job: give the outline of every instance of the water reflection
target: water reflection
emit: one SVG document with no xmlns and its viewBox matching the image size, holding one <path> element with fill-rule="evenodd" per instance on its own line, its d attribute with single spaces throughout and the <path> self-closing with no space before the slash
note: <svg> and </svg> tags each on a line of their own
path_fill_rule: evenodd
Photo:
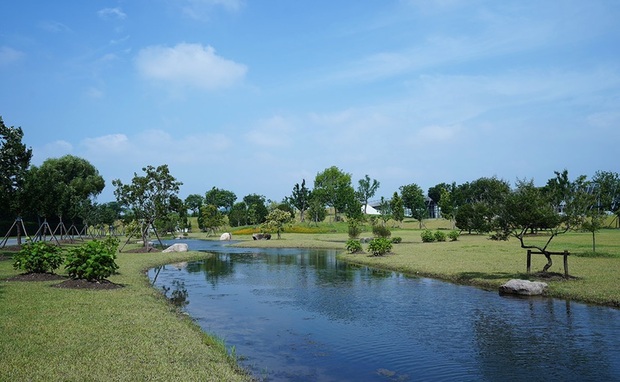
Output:
<svg viewBox="0 0 620 382">
<path fill-rule="evenodd" d="M 168 266 L 158 272 L 152 269 L 149 274 L 158 287 L 168 287 L 181 303 L 191 301 L 184 308 L 204 329 L 221 337 L 244 358 L 243 364 L 259 378 L 270 380 L 323 381 L 470 380 L 620 380 L 620 311 L 543 298 L 525 299 L 499 297 L 497 293 L 425 279 L 410 278 L 397 273 L 353 266 L 336 260 L 333 252 L 322 251 L 229 249 L 216 246 L 209 248 L 217 255 L 179 269 Z"/>
</svg>

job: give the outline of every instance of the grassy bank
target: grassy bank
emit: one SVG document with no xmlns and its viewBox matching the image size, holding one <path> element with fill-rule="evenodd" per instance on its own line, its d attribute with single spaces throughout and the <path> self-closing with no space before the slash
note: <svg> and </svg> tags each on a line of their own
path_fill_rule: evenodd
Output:
<svg viewBox="0 0 620 382">
<path fill-rule="evenodd" d="M 184 254 L 166 254 L 160 253 L 142 254 L 120 253 L 118 259 L 120 274 L 110 277 L 110 281 L 124 285 L 123 288 L 111 290 L 76 290 L 50 287 L 59 281 L 33 282 L 5 281 L 19 272 L 12 270 L 12 260 L 0 261 L 0 352 L 2 359 L 0 366 L 0 381 L 240 381 L 248 379 L 236 368 L 234 361 L 229 358 L 222 342 L 206 335 L 191 320 L 174 309 L 159 292 L 150 286 L 143 270 L 157 265 L 201 257 L 205 254 L 188 252 Z"/>
<path fill-rule="evenodd" d="M 553 240 L 550 250 L 555 251 L 569 250 L 572 254 L 568 261 L 571 280 L 541 278 L 526 274 L 526 250 L 520 248 L 515 238 L 508 241 L 492 241 L 485 235 L 463 235 L 455 242 L 422 243 L 419 229 L 393 229 L 392 236 L 402 236 L 402 243 L 394 245 L 391 254 L 381 257 L 370 256 L 366 253 L 358 254 L 344 254 L 344 244 L 348 238 L 345 233 L 323 234 L 306 234 L 284 233 L 281 240 L 253 241 L 247 237 L 240 237 L 244 241 L 237 245 L 248 246 L 318 248 L 332 248 L 342 250 L 339 258 L 351 263 L 398 271 L 411 275 L 431 277 L 461 284 L 472 285 L 488 289 L 496 289 L 509 279 L 516 278 L 545 281 L 549 284 L 548 296 L 608 306 L 620 307 L 620 284 L 618 276 L 620 269 L 620 230 L 602 230 L 596 234 L 597 252 L 606 254 L 611 257 L 581 257 L 591 251 L 591 234 L 575 232 L 562 235 Z M 542 255 L 533 255 L 532 272 L 540 271 L 547 261 Z M 563 274 L 562 256 L 553 256 L 554 264 L 549 272 Z M 529 238 L 532 242 L 544 242 L 548 237 L 542 235 Z M 360 236 L 372 236 L 367 232 Z"/>
</svg>

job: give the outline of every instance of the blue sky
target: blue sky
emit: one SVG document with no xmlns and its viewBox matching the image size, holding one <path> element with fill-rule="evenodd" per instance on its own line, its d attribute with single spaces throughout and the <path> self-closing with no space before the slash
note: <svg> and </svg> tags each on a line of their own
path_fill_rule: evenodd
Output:
<svg viewBox="0 0 620 382">
<path fill-rule="evenodd" d="M 23 127 L 25 143 L 33 148 L 35 166 L 48 158 L 71 154 L 90 160 L 107 181 L 99 202 L 113 201 L 112 179 L 127 181 L 145 165 L 169 164 L 172 175 L 184 183 L 179 196 L 204 192 L 215 186 L 235 192 L 239 199 L 253 192 L 278 202 L 305 178 L 310 187 L 317 173 L 333 165 L 352 175 L 354 187 L 365 174 L 382 182 L 377 195 L 389 198 L 400 186 L 416 182 L 425 190 L 441 182 L 465 182 L 492 175 L 513 183 L 518 178 L 532 178 L 540 185 L 565 168 L 572 177 L 583 174 L 591 177 L 598 170 L 619 172 L 618 147 L 620 135 L 620 1 L 580 1 L 372 0 L 364 1 L 206 0 L 42 1 L 0 1 L 0 113 L 6 125 Z"/>
</svg>

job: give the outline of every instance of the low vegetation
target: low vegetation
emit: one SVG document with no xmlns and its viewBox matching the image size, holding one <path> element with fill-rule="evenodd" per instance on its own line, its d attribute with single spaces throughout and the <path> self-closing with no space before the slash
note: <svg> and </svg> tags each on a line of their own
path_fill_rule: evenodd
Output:
<svg viewBox="0 0 620 382">
<path fill-rule="evenodd" d="M 247 376 L 238 369 L 221 340 L 205 334 L 198 326 L 168 303 L 162 293 L 152 288 L 144 274 L 145 269 L 167 263 L 199 258 L 206 255 L 195 252 L 180 253 L 120 253 L 116 260 L 119 266 L 118 273 L 110 276 L 109 280 L 124 287 L 110 290 L 83 290 L 50 287 L 63 280 L 40 281 L 36 282 L 10 281 L 20 272 L 12 268 L 11 253 L 3 252 L 5 260 L 0 261 L 0 320 L 2 331 L 0 338 L 0 354 L 4 355 L 0 368 L 0 380 L 5 381 L 178 381 L 182 380 L 203 381 L 239 381 L 248 380 Z M 58 271 L 59 275 L 67 276 L 64 272 Z"/>
</svg>

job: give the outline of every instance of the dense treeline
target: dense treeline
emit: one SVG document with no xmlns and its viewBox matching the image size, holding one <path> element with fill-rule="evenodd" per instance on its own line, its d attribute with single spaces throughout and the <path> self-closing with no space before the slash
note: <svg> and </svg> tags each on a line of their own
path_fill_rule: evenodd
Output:
<svg viewBox="0 0 620 382">
<path fill-rule="evenodd" d="M 114 179 L 116 201 L 102 204 L 93 201 L 106 185 L 96 168 L 84 159 L 69 155 L 48 159 L 39 167 L 30 165 L 32 150 L 22 143 L 23 135 L 21 128 L 7 127 L 0 117 L 0 169 L 3 175 L 0 187 L 0 226 L 4 233 L 11 229 L 11 235 L 19 235 L 24 227 L 31 233 L 47 221 L 51 229 L 74 226 L 76 231 L 83 231 L 85 226 L 97 227 L 108 233 L 121 218 L 127 227 L 139 223 L 140 234 L 145 238 L 150 228 L 167 231 L 192 229 L 187 215 L 198 217 L 198 228 L 212 232 L 225 225 L 239 226 L 264 224 L 272 210 L 286 211 L 303 222 L 319 223 L 327 217 L 326 207 L 334 212 L 333 220 L 362 220 L 380 187 L 380 182 L 366 175 L 354 185 L 351 175 L 334 166 L 317 173 L 311 189 L 304 179 L 294 185 L 290 195 L 279 202 L 268 200 L 264 195 L 250 194 L 239 199 L 234 192 L 213 187 L 203 194 L 192 194 L 181 200 L 178 195 L 181 183 L 170 174 L 166 165 L 142 168 L 144 175 L 135 174 L 130 185 Z M 620 213 L 620 176 L 616 172 L 598 171 L 589 180 L 584 174 L 571 179 L 566 169 L 555 173 L 543 187 L 535 187 L 532 180 L 520 180 L 514 185 L 495 177 L 484 177 L 464 184 L 440 183 L 424 192 L 417 183 L 405 184 L 393 191 L 391 199 L 382 198 L 373 205 L 380 213 L 384 222 L 390 219 L 400 223 L 406 216 L 419 220 L 421 229 L 425 218 L 442 217 L 452 221 L 454 227 L 467 232 L 492 233 L 494 238 L 504 238 L 511 235 L 519 236 L 519 229 L 533 231 L 558 227 L 557 216 L 571 216 L 574 221 L 564 221 L 562 226 L 578 227 L 595 233 L 603 216 Z M 25 225 L 15 224 L 21 218 Z"/>
</svg>

